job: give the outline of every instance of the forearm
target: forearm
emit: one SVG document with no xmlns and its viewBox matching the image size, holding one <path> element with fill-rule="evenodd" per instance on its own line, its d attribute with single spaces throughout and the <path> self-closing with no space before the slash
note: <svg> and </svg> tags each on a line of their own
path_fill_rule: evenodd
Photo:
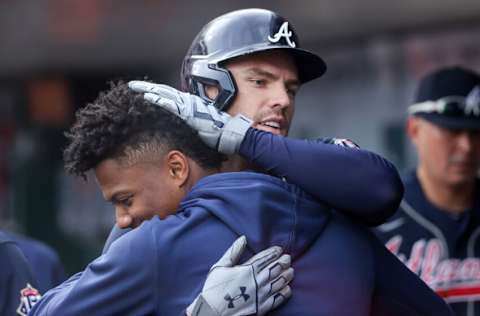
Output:
<svg viewBox="0 0 480 316">
<path fill-rule="evenodd" d="M 319 200 L 369 225 L 375 225 L 381 223 L 393 214 L 397 208 L 403 195 L 403 186 L 396 169 L 390 162 L 378 155 L 365 150 L 332 145 L 317 141 L 299 140 L 273 135 L 273 134 L 250 128 L 241 144 L 239 153 L 257 166 L 280 177 L 284 177 L 290 182 L 296 184 Z"/>
</svg>

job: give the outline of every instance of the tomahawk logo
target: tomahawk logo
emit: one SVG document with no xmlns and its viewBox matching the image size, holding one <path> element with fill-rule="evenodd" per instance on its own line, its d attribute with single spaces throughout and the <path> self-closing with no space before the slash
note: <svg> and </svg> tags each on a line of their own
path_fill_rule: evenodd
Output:
<svg viewBox="0 0 480 316">
<path fill-rule="evenodd" d="M 279 42 L 282 37 L 286 37 L 285 38 L 287 42 L 290 47 L 294 48 L 296 47 L 296 43 L 290 39 L 292 38 L 293 32 L 289 30 L 288 26 L 288 22 L 284 22 L 280 27 L 277 33 L 272 36 L 268 36 L 268 39 L 273 43 Z"/>
<path fill-rule="evenodd" d="M 469 115 L 480 116 L 480 86 L 477 86 L 469 93 L 466 99 L 465 112 L 466 115 Z"/>
<path fill-rule="evenodd" d="M 235 296 L 232 298 L 229 294 L 225 295 L 224 299 L 229 302 L 228 304 L 228 308 L 235 308 L 234 301 L 235 301 L 242 298 L 244 299 L 244 303 L 245 302 L 251 297 L 247 294 L 245 294 L 246 290 L 246 287 L 239 287 L 241 293 L 240 294 Z"/>
</svg>

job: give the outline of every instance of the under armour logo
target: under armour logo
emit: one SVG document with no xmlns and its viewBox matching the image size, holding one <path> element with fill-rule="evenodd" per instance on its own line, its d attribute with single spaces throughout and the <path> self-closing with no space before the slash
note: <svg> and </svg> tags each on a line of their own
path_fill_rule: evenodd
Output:
<svg viewBox="0 0 480 316">
<path fill-rule="evenodd" d="M 241 293 L 239 295 L 235 296 L 232 298 L 229 294 L 225 295 L 224 299 L 229 302 L 228 304 L 228 308 L 235 308 L 234 301 L 239 300 L 237 299 L 243 298 L 245 303 L 250 297 L 248 294 L 245 294 L 246 290 L 246 287 L 239 287 Z"/>
<path fill-rule="evenodd" d="M 465 103 L 465 110 L 464 108 L 465 115 L 469 115 L 480 116 L 480 86 L 477 86 L 467 95 Z"/>
<path fill-rule="evenodd" d="M 284 22 L 280 27 L 277 33 L 272 36 L 274 37 L 268 36 L 269 40 L 273 43 L 279 42 L 282 37 L 286 37 L 285 38 L 287 42 L 290 47 L 295 48 L 296 46 L 295 42 L 291 40 L 291 38 L 293 34 L 293 32 L 289 30 L 288 26 L 288 22 Z"/>
</svg>

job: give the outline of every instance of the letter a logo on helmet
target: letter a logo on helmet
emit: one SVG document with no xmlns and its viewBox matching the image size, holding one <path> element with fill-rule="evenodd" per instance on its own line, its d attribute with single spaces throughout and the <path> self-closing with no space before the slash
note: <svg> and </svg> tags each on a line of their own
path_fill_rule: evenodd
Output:
<svg viewBox="0 0 480 316">
<path fill-rule="evenodd" d="M 268 35 L 268 39 L 273 43 L 279 42 L 282 37 L 286 37 L 285 38 L 287 42 L 290 47 L 295 48 L 296 46 L 295 42 L 291 40 L 292 34 L 293 34 L 288 28 L 288 22 L 284 22 L 281 26 L 278 31 L 273 37 L 269 36 Z"/>
</svg>

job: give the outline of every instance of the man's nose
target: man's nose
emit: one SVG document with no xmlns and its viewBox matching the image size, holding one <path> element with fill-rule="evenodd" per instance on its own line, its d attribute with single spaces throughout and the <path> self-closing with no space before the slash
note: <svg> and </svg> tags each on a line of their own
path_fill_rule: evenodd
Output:
<svg viewBox="0 0 480 316">
<path fill-rule="evenodd" d="M 115 209 L 115 213 L 116 221 L 117 225 L 121 228 L 127 228 L 131 226 L 133 222 L 133 219 L 129 214 L 123 207 L 118 207 L 118 205 Z"/>
<path fill-rule="evenodd" d="M 273 89 L 272 94 L 273 103 L 272 101 L 272 107 L 281 109 L 282 110 L 292 106 L 293 100 L 287 89 L 284 84 L 277 84 L 275 89 Z"/>
<path fill-rule="evenodd" d="M 474 148 L 476 145 L 478 148 L 478 144 L 480 144 L 479 134 L 477 133 L 472 133 L 468 131 L 463 131 L 458 135 L 457 142 L 458 146 L 465 152 L 470 152 L 475 149 Z"/>
</svg>

